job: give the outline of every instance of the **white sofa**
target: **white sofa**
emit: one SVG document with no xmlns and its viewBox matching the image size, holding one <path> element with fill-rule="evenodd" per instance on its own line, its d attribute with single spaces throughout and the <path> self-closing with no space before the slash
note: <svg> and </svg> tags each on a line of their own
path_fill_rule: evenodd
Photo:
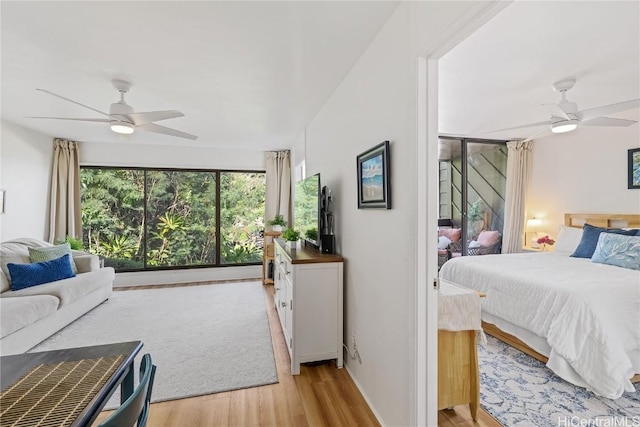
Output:
<svg viewBox="0 0 640 427">
<path fill-rule="evenodd" d="M 0 243 L 0 355 L 6 355 L 23 353 L 95 307 L 110 297 L 115 276 L 114 269 L 110 267 L 100 268 L 99 257 L 80 251 L 72 251 L 72 256 L 78 271 L 75 277 L 14 291 L 10 287 L 10 278 L 6 263 L 30 263 L 28 248 L 52 246 L 48 243 L 35 239 L 24 238 Z"/>
</svg>

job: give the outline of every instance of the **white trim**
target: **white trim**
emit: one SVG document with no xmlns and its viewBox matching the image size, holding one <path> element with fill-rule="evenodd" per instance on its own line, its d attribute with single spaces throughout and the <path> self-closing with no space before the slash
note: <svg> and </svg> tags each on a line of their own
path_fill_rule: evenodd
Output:
<svg viewBox="0 0 640 427">
<path fill-rule="evenodd" d="M 418 260 L 417 264 L 416 311 L 416 364 L 415 368 L 416 406 L 414 417 L 416 425 L 421 426 L 433 419 L 427 416 L 432 408 L 428 398 L 433 392 L 434 386 L 432 381 L 427 381 L 427 378 L 432 378 L 433 373 L 429 366 L 434 363 L 427 353 L 429 346 L 428 328 L 430 313 L 429 304 L 435 298 L 428 298 L 427 291 L 429 284 L 428 278 L 429 263 L 420 263 L 419 260 L 428 260 L 428 250 L 429 232 L 428 221 L 423 221 L 422 218 L 428 218 L 427 207 L 428 196 L 426 167 L 419 167 L 427 162 L 428 151 L 427 136 L 427 122 L 418 119 L 417 132 L 417 228 L 417 244 L 416 253 Z M 418 57 L 418 102 L 417 109 L 419 117 L 427 117 L 428 85 L 427 62 L 426 58 Z M 435 388 L 437 394 L 437 381 Z M 427 284 L 421 287 L 420 284 Z"/>
<path fill-rule="evenodd" d="M 437 290 L 432 287 L 433 278 L 437 278 L 437 254 L 436 245 L 427 242 L 437 242 L 437 222 L 438 214 L 437 203 L 428 203 L 432 201 L 437 201 L 438 179 L 437 147 L 438 143 L 438 60 L 458 44 L 509 5 L 512 1 L 494 1 L 492 2 L 479 2 L 473 6 L 426 48 L 418 58 L 417 111 L 417 209 L 416 288 L 416 380 L 414 384 L 415 389 L 416 403 L 412 417 L 417 426 L 436 426 L 438 413 L 437 376 L 437 350 L 437 307 L 438 297 Z"/>
<path fill-rule="evenodd" d="M 449 28 L 439 34 L 439 37 L 433 41 L 429 46 L 422 51 L 421 57 L 432 59 L 439 59 L 451 50 L 470 35 L 489 21 L 513 2 L 514 0 L 482 1 L 475 4 L 452 24 Z"/>
<path fill-rule="evenodd" d="M 225 280 L 248 279 L 260 280 L 262 265 L 254 266 L 249 266 L 206 268 L 201 268 L 151 271 L 129 272 L 116 273 L 113 288 L 128 286 L 147 285 L 161 285 L 168 284 L 212 281 Z"/>
</svg>

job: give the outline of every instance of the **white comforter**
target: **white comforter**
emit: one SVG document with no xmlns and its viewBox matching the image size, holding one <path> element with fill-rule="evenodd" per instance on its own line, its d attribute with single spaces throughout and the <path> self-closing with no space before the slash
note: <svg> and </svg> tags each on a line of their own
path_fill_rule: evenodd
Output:
<svg viewBox="0 0 640 427">
<path fill-rule="evenodd" d="M 441 277 L 452 282 L 487 294 L 482 303 L 483 312 L 499 317 L 546 339 L 552 349 L 547 367 L 561 366 L 553 358 L 563 358 L 581 378 L 583 383 L 596 394 L 609 398 L 619 398 L 624 391 L 634 391 L 630 378 L 640 371 L 640 271 L 594 263 L 587 259 L 572 258 L 567 255 L 550 252 L 462 257 L 450 260 L 440 270 Z M 571 379 L 557 372 L 562 378 Z"/>
</svg>

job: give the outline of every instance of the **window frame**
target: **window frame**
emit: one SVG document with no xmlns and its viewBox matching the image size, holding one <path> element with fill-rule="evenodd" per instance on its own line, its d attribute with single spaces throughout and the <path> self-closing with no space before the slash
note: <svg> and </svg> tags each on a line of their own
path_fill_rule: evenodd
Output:
<svg viewBox="0 0 640 427">
<path fill-rule="evenodd" d="M 115 272 L 120 273 L 158 271 L 183 270 L 192 269 L 255 266 L 262 265 L 262 260 L 248 263 L 220 263 L 221 251 L 221 211 L 220 207 L 221 197 L 221 192 L 220 177 L 222 173 L 265 174 L 265 188 L 266 186 L 266 170 L 211 169 L 197 168 L 179 168 L 157 167 L 120 166 L 81 165 L 79 170 L 82 175 L 82 169 L 125 170 L 144 171 L 143 213 L 146 228 L 147 208 L 147 172 L 151 171 L 156 172 L 191 172 L 214 173 L 216 182 L 216 210 L 215 219 L 216 229 L 215 258 L 215 264 L 204 264 L 177 266 L 155 266 L 151 267 L 147 266 L 147 238 L 148 230 L 145 228 L 143 243 L 143 268 L 135 269 L 123 268 Z M 82 230 L 84 239 L 84 224 Z"/>
</svg>

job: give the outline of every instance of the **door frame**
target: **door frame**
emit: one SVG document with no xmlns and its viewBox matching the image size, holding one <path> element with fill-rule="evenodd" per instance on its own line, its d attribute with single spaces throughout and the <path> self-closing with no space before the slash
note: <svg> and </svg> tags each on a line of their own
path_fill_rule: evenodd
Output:
<svg viewBox="0 0 640 427">
<path fill-rule="evenodd" d="M 416 281 L 415 358 L 415 403 L 411 417 L 415 426 L 437 426 L 438 408 L 437 372 L 438 366 L 437 341 L 438 327 L 437 250 L 436 245 L 427 242 L 437 242 L 437 203 L 427 203 L 437 199 L 438 183 L 438 67 L 439 59 L 505 8 L 511 4 L 512 0 L 504 1 L 478 2 L 471 7 L 417 57 L 417 115 L 416 120 L 417 130 L 417 213 Z"/>
</svg>

